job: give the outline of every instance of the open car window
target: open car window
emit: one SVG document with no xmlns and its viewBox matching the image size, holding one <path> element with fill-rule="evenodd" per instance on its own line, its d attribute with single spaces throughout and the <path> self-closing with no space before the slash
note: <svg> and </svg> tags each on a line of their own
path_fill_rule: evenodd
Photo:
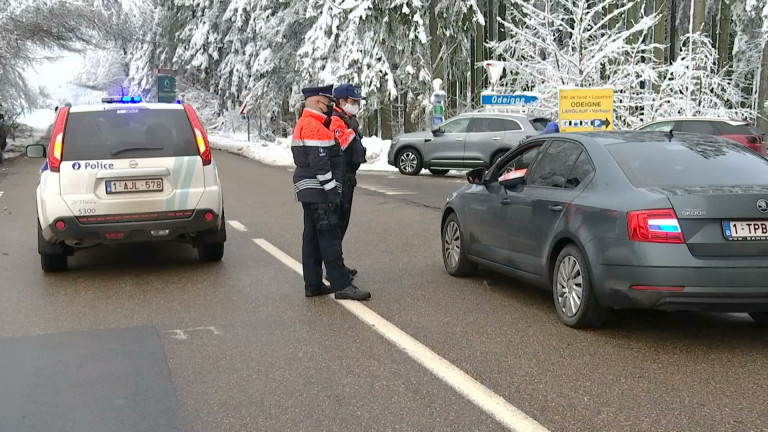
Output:
<svg viewBox="0 0 768 432">
<path fill-rule="evenodd" d="M 492 174 L 492 178 L 496 181 L 500 181 L 506 176 L 515 171 L 522 172 L 527 172 L 528 168 L 534 163 L 544 143 L 544 140 L 536 145 L 526 150 L 525 152 L 514 157 L 510 155 L 500 160 Z"/>
</svg>

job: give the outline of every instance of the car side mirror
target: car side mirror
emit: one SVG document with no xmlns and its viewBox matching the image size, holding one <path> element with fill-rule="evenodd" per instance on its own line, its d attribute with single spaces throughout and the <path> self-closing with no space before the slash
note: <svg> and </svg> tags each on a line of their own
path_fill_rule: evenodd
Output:
<svg viewBox="0 0 768 432">
<path fill-rule="evenodd" d="M 506 188 L 510 189 L 514 189 L 521 185 L 524 185 L 526 181 L 525 176 L 527 172 L 527 169 L 521 169 L 519 170 L 509 171 L 502 176 L 499 181 L 499 184 Z"/>
<path fill-rule="evenodd" d="M 435 136 L 437 136 L 441 135 L 445 133 L 444 129 L 442 127 L 438 127 L 438 128 L 432 130 L 432 134 Z"/>
<path fill-rule="evenodd" d="M 757 137 L 755 136 L 747 136 L 746 138 L 749 143 L 753 144 L 757 144 L 759 141 Z"/>
<path fill-rule="evenodd" d="M 42 158 L 46 157 L 46 147 L 40 144 L 32 144 L 26 146 L 25 151 L 26 149 L 26 156 L 32 158 Z"/>
<path fill-rule="evenodd" d="M 470 184 L 477 184 L 475 185 L 483 184 L 486 172 L 485 168 L 476 168 L 471 170 L 466 174 L 467 180 Z"/>
</svg>

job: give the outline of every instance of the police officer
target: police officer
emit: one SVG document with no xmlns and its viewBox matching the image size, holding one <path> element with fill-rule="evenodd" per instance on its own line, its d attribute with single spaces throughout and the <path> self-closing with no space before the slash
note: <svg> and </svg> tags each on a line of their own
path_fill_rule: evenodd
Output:
<svg viewBox="0 0 768 432">
<path fill-rule="evenodd" d="M 295 165 L 293 180 L 297 200 L 301 202 L 304 210 L 304 226 L 302 252 L 302 261 L 305 285 L 305 295 L 309 297 L 334 293 L 336 299 L 366 300 L 370 298 L 370 292 L 359 289 L 351 283 L 351 278 L 343 263 L 341 243 L 340 218 L 340 204 L 342 185 L 343 156 L 330 128 L 333 104 L 332 95 L 333 86 L 306 88 L 301 90 L 305 99 L 305 108 L 295 128 L 292 143 L 292 152 Z M 322 268 L 324 262 L 331 286 L 324 285 L 322 278 Z"/>
<path fill-rule="evenodd" d="M 340 145 L 344 158 L 344 170 L 342 176 L 342 184 L 341 207 L 342 214 L 341 221 L 341 237 L 343 241 L 349 225 L 354 191 L 357 183 L 356 178 L 356 173 L 362 163 L 366 163 L 366 150 L 362 143 L 362 134 L 356 117 L 361 108 L 361 101 L 365 99 L 352 84 L 342 84 L 333 89 L 333 95 L 336 105 L 332 113 L 331 129 Z M 346 267 L 352 277 L 358 274 L 356 269 Z"/>
</svg>

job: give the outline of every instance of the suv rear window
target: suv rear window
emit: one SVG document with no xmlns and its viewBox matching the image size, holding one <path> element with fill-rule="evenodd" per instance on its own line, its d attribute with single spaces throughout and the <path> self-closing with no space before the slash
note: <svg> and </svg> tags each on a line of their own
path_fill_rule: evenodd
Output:
<svg viewBox="0 0 768 432">
<path fill-rule="evenodd" d="M 752 135 L 753 133 L 750 129 L 747 124 L 739 124 L 733 125 L 729 123 L 723 122 L 716 122 L 715 125 L 722 135 Z"/>
<path fill-rule="evenodd" d="M 68 118 L 64 138 L 64 145 L 62 159 L 69 161 L 84 160 L 190 156 L 197 156 L 198 152 L 192 129 L 184 110 L 161 110 L 131 107 L 116 109 L 109 109 L 104 111 L 71 113 Z"/>
<path fill-rule="evenodd" d="M 768 161 L 739 143 L 729 143 L 719 139 L 701 140 L 686 142 L 634 142 L 605 145 L 607 149 L 632 184 L 637 187 L 733 186 L 740 185 L 768 185 Z"/>
</svg>

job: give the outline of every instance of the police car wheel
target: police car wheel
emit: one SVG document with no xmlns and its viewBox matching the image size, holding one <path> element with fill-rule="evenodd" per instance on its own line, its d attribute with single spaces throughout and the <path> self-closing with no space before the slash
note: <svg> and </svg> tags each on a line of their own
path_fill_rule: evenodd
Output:
<svg viewBox="0 0 768 432">
<path fill-rule="evenodd" d="M 202 243 L 198 248 L 198 255 L 200 260 L 204 262 L 217 262 L 223 260 L 224 248 L 224 243 Z"/>
<path fill-rule="evenodd" d="M 477 269 L 477 265 L 473 262 L 469 261 L 465 253 L 465 244 L 458 219 L 455 213 L 451 213 L 446 219 L 443 225 L 442 232 L 442 254 L 445 268 L 450 275 L 458 277 L 470 275 Z"/>
<path fill-rule="evenodd" d="M 600 305 L 591 282 L 591 272 L 581 251 L 575 245 L 568 245 L 559 254 L 552 271 L 552 290 L 555 309 L 560 321 L 569 327 L 580 328 L 593 328 L 601 326 L 607 317 L 607 309 Z"/>
<path fill-rule="evenodd" d="M 429 171 L 432 174 L 438 176 L 442 176 L 448 174 L 449 170 L 445 169 L 436 169 L 430 168 Z"/>
<path fill-rule="evenodd" d="M 423 165 L 421 155 L 416 150 L 410 149 L 406 149 L 397 154 L 397 165 L 401 174 L 412 176 L 417 175 L 421 172 Z"/>
<path fill-rule="evenodd" d="M 749 312 L 749 316 L 758 324 L 762 326 L 768 326 L 768 312 Z"/>
<path fill-rule="evenodd" d="M 67 255 L 65 254 L 40 254 L 41 258 L 41 266 L 43 271 L 47 273 L 50 272 L 61 272 L 67 270 L 68 266 Z"/>
</svg>

